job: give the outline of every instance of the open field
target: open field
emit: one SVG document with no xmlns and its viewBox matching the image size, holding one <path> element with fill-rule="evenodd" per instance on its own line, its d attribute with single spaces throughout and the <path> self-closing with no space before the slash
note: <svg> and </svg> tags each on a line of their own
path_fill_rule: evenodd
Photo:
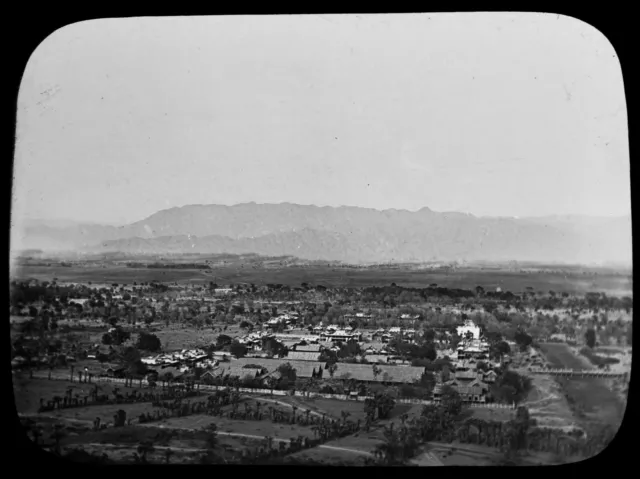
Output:
<svg viewBox="0 0 640 479">
<path fill-rule="evenodd" d="M 307 409 L 320 414 L 326 414 L 327 418 L 341 419 L 342 410 L 350 414 L 348 419 L 355 422 L 359 419 L 364 422 L 365 418 L 364 406 L 364 402 L 357 401 L 342 401 L 333 399 L 319 398 L 306 398 L 286 396 L 277 397 L 277 401 L 284 402 L 297 406 L 299 414 Z M 398 419 L 402 414 L 410 412 L 412 410 L 416 410 L 416 406 L 408 404 L 396 404 L 390 415 L 390 419 Z M 421 406 L 418 406 L 418 413 Z"/>
<path fill-rule="evenodd" d="M 215 339 L 219 333 L 214 333 L 211 329 L 199 331 L 193 328 L 177 328 L 171 327 L 167 328 L 163 327 L 159 327 L 154 333 L 160 340 L 164 351 L 175 351 L 179 350 L 205 346 L 210 344 L 215 343 Z"/>
<path fill-rule="evenodd" d="M 299 425 L 275 424 L 268 420 L 258 421 L 247 421 L 216 417 L 205 415 L 191 415 L 184 417 L 179 417 L 170 418 L 160 423 L 152 423 L 139 425 L 142 427 L 156 427 L 160 424 L 164 428 L 195 429 L 200 429 L 210 424 L 216 423 L 219 432 L 235 433 L 256 436 L 271 436 L 286 439 L 302 436 L 313 438 L 314 436 L 313 430 L 309 427 Z"/>
<path fill-rule="evenodd" d="M 340 419 L 342 410 L 350 414 L 349 419 L 355 421 L 361 419 L 363 422 L 365 418 L 364 407 L 364 403 L 352 401 L 341 401 L 337 400 L 320 398 L 316 399 L 312 398 L 302 398 L 296 397 L 285 396 L 276 399 L 295 405 L 299 407 L 299 411 L 303 411 L 307 408 L 315 412 L 322 414 L 326 414 L 328 418 Z"/>
<path fill-rule="evenodd" d="M 120 410 L 125 410 L 128 419 L 137 420 L 140 414 L 152 413 L 156 408 L 152 407 L 151 403 L 144 402 L 142 403 L 121 404 L 101 405 L 95 405 L 84 407 L 72 408 L 56 410 L 48 412 L 47 414 L 62 418 L 69 418 L 84 421 L 91 421 L 100 416 L 102 423 L 113 422 L 113 416 Z"/>
<path fill-rule="evenodd" d="M 470 408 L 470 413 L 471 417 L 484 420 L 491 421 L 508 421 L 514 418 L 515 414 L 513 410 L 509 409 L 500 408 L 496 408 L 492 409 L 488 407 L 480 407 L 478 408 Z"/>
<path fill-rule="evenodd" d="M 559 395 L 568 402 L 568 406 L 579 416 L 576 420 L 584 425 L 592 423 L 603 423 L 618 426 L 622 419 L 626 405 L 620 400 L 619 396 L 611 385 L 611 379 L 591 378 L 558 378 L 554 379 L 541 377 L 534 380 L 534 384 L 544 381 L 547 383 L 547 392 L 554 390 L 552 381 L 560 386 L 553 395 Z M 541 344 L 541 347 L 548 359 L 554 367 L 565 367 L 579 369 L 585 367 L 586 359 L 575 355 L 566 344 Z"/>
<path fill-rule="evenodd" d="M 173 454 L 170 459 L 170 463 L 195 463 L 200 455 L 206 451 L 206 434 L 200 431 L 172 430 L 161 429 L 156 427 L 146 427 L 130 426 L 118 428 L 108 428 L 104 430 L 87 432 L 81 435 L 68 435 L 61 440 L 61 445 L 66 449 L 79 447 L 88 452 L 107 453 L 112 460 L 133 462 L 133 455 L 137 450 L 137 446 L 144 441 L 152 441 L 155 451 L 147 456 L 151 463 L 162 463 L 166 462 L 165 453 L 166 449 L 170 449 Z M 247 439 L 227 436 L 219 436 L 216 452 L 227 458 L 237 454 L 248 445 L 257 446 L 258 442 Z"/>
<path fill-rule="evenodd" d="M 503 270 L 484 270 L 477 268 L 467 268 L 448 271 L 415 270 L 407 269 L 353 270 L 319 266 L 282 268 L 278 269 L 231 267 L 216 268 L 206 273 L 200 270 L 129 268 L 123 266 L 89 267 L 24 266 L 11 272 L 12 279 L 24 279 L 51 280 L 56 276 L 60 281 L 81 282 L 131 283 L 157 281 L 161 282 L 228 283 L 246 282 L 258 285 L 269 283 L 279 283 L 297 286 L 303 282 L 341 287 L 363 287 L 395 283 L 402 286 L 421 288 L 436 282 L 439 286 L 472 289 L 479 285 L 489 289 L 500 286 L 504 291 L 521 292 L 530 287 L 537 291 L 547 291 L 551 289 L 559 292 L 582 293 L 589 291 L 605 292 L 609 295 L 632 295 L 632 279 L 630 275 L 600 273 L 596 276 L 588 275 L 540 272 L 522 273 Z"/>
</svg>

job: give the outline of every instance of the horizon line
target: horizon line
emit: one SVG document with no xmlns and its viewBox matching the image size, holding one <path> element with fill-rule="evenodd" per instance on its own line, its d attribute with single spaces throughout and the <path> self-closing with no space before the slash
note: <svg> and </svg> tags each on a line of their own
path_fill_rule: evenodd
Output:
<svg viewBox="0 0 640 479">
<path fill-rule="evenodd" d="M 537 215 L 491 215 L 487 214 L 479 215 L 465 211 L 437 211 L 425 206 L 415 210 L 411 210 L 404 208 L 388 208 L 380 209 L 372 207 L 368 207 L 352 205 L 323 205 L 295 203 L 289 201 L 277 202 L 267 202 L 261 203 L 253 201 L 230 204 L 213 203 L 203 204 L 187 204 L 179 206 L 174 206 L 158 210 L 140 219 L 124 223 L 113 221 L 102 221 L 79 219 L 61 218 L 57 217 L 53 218 L 44 218 L 24 217 L 22 221 L 44 222 L 51 221 L 68 222 L 83 225 L 98 225 L 120 227 L 128 226 L 145 220 L 156 214 L 166 211 L 194 207 L 202 207 L 215 206 L 231 208 L 241 206 L 255 205 L 258 206 L 272 206 L 289 205 L 293 206 L 336 209 L 345 208 L 350 208 L 382 212 L 390 211 L 412 213 L 427 212 L 441 214 L 453 214 L 464 215 L 476 218 L 512 219 L 521 220 L 572 217 L 599 219 L 613 219 L 630 218 L 632 213 L 609 215 L 592 215 L 581 213 L 560 213 Z"/>
</svg>

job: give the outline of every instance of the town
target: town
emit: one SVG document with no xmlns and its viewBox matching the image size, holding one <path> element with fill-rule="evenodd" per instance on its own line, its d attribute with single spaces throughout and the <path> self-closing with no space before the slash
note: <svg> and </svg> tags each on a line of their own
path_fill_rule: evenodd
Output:
<svg viewBox="0 0 640 479">
<path fill-rule="evenodd" d="M 11 282 L 12 363 L 17 409 L 35 443 L 86 461 L 125 462 L 343 464 L 537 464 L 562 463 L 595 454 L 612 439 L 624 413 L 631 358 L 632 298 L 593 293 L 580 295 L 558 292 L 485 290 L 481 285 L 470 291 L 431 285 L 427 288 L 409 288 L 396 285 L 340 289 L 324 285 L 164 283 L 101 284 L 52 280 Z M 607 402 L 598 413 L 574 384 L 586 384 L 594 397 Z M 117 437 L 136 437 L 129 456 L 122 456 Z M 179 438 L 201 445 L 190 449 L 175 445 Z M 108 435 L 113 446 L 97 447 Z M 274 426 L 260 427 L 261 421 L 270 421 Z"/>
</svg>

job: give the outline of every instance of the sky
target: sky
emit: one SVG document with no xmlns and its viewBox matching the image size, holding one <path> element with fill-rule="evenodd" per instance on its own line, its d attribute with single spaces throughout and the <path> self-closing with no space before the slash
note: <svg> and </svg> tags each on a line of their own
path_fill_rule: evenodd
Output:
<svg viewBox="0 0 640 479">
<path fill-rule="evenodd" d="M 25 69 L 18 100 L 13 202 L 13 218 L 38 218 L 122 224 L 138 221 L 162 209 L 193 204 L 290 203 L 336 206 L 347 205 L 383 209 L 458 211 L 481 216 L 541 216 L 559 214 L 614 216 L 631 214 L 627 117 L 622 74 L 616 52 L 605 36 L 592 26 L 571 17 L 530 13 L 441 13 L 402 15 L 338 15 L 135 18 L 95 20 L 72 24 L 52 33 L 33 53 Z"/>
</svg>

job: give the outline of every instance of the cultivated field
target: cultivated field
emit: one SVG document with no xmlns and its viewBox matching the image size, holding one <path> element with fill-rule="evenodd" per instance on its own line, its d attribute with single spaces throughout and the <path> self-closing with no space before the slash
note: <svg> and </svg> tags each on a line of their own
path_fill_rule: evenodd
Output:
<svg viewBox="0 0 640 479">
<path fill-rule="evenodd" d="M 543 396 L 545 392 L 557 396 L 561 396 L 567 403 L 567 407 L 573 410 L 575 421 L 584 425 L 597 423 L 618 426 L 622 419 L 626 405 L 612 387 L 610 379 L 590 378 L 547 378 L 543 376 L 535 376 L 534 383 Z M 577 357 L 566 344 L 541 344 L 542 349 L 550 363 L 555 367 L 581 369 L 588 365 L 586 358 Z M 558 408 L 557 401 L 551 401 L 545 412 L 550 408 Z M 538 408 L 532 407 L 532 413 L 540 414 Z M 562 406 L 562 416 L 566 418 L 566 409 Z M 554 382 L 560 387 L 555 387 Z"/>
<path fill-rule="evenodd" d="M 586 358 L 578 356 L 572 352 L 569 346 L 563 343 L 541 343 L 540 345 L 541 349 L 551 366 L 557 368 L 584 369 L 592 369 L 593 367 Z"/>
<path fill-rule="evenodd" d="M 94 267 L 24 266 L 12 272 L 11 277 L 20 280 L 33 279 L 50 281 L 55 276 L 61 281 L 84 282 L 126 283 L 157 281 L 161 282 L 226 283 L 246 282 L 257 284 L 278 283 L 298 286 L 303 283 L 331 285 L 335 287 L 358 287 L 377 286 L 394 282 L 400 286 L 423 288 L 433 283 L 446 287 L 472 289 L 481 284 L 486 290 L 500 286 L 504 291 L 521 292 L 530 287 L 537 291 L 553 290 L 574 293 L 593 291 L 605 292 L 610 295 L 632 295 L 632 278 L 628 275 L 618 275 L 602 272 L 596 276 L 577 274 L 551 273 L 544 272 L 522 273 L 503 270 L 484 270 L 477 268 L 458 269 L 454 271 L 439 271 L 400 269 L 355 270 L 316 266 L 308 267 L 292 267 L 276 269 L 243 267 L 239 266 L 216 268 L 206 273 L 200 270 L 129 268 L 121 266 Z"/>
</svg>

